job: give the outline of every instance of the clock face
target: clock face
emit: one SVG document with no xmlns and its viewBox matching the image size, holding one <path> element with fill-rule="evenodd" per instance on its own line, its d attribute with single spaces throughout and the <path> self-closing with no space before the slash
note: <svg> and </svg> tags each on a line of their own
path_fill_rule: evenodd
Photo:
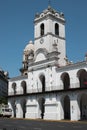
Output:
<svg viewBox="0 0 87 130">
<path fill-rule="evenodd" d="M 41 45 L 44 41 L 44 39 L 42 37 L 40 40 Z"/>
</svg>

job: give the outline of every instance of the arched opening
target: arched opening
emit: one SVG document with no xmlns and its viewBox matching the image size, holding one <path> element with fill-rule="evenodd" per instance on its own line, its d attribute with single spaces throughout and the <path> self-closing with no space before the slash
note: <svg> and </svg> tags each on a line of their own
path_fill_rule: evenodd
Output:
<svg viewBox="0 0 87 130">
<path fill-rule="evenodd" d="M 27 117 L 26 116 L 26 100 L 24 98 L 21 102 L 21 105 L 23 114 L 23 118 Z"/>
<path fill-rule="evenodd" d="M 12 85 L 14 96 L 16 93 L 16 84 L 15 81 Z"/>
<path fill-rule="evenodd" d="M 44 24 L 42 23 L 40 27 L 40 33 L 42 37 L 44 34 Z"/>
<path fill-rule="evenodd" d="M 56 22 L 55 27 L 55 35 L 59 35 L 59 26 Z"/>
<path fill-rule="evenodd" d="M 86 70 L 82 69 L 78 71 L 77 75 L 79 79 L 80 84 L 80 88 L 82 88 L 87 87 L 87 74 Z"/>
<path fill-rule="evenodd" d="M 64 90 L 66 90 L 70 88 L 70 78 L 68 73 L 63 73 L 61 77 L 61 78 L 63 82 Z"/>
<path fill-rule="evenodd" d="M 14 101 L 16 100 L 12 101 L 12 105 L 13 113 L 13 117 L 16 117 L 16 101 Z"/>
<path fill-rule="evenodd" d="M 23 81 L 22 80 L 21 85 L 23 89 L 23 94 L 26 94 L 26 83 L 27 82 Z"/>
<path fill-rule="evenodd" d="M 87 94 L 82 94 L 80 101 L 80 119 L 83 120 L 87 120 Z"/>
<path fill-rule="evenodd" d="M 42 92 L 45 92 L 45 76 L 43 75 L 41 75 L 40 78 L 42 90 Z"/>
<path fill-rule="evenodd" d="M 44 103 L 45 105 L 45 99 L 43 97 L 38 100 L 39 105 L 40 117 L 42 119 L 44 119 L 45 108 Z"/>
<path fill-rule="evenodd" d="M 66 119 L 70 120 L 70 101 L 69 96 L 65 96 L 64 101 L 64 119 Z"/>
</svg>

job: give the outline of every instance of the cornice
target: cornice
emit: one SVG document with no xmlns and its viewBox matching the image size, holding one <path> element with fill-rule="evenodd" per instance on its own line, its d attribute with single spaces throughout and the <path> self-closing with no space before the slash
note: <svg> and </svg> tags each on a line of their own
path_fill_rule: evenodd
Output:
<svg viewBox="0 0 87 130">
<path fill-rule="evenodd" d="M 60 66 L 59 68 L 59 66 L 55 69 L 58 71 L 63 71 L 64 69 L 64 71 L 69 69 L 72 70 L 75 68 L 87 67 L 87 65 L 86 61 L 81 61 L 83 62 L 79 62 L 68 65 L 64 66 Z"/>
<path fill-rule="evenodd" d="M 8 98 L 13 97 L 13 98 L 16 97 L 23 97 L 31 95 L 33 96 L 36 95 L 43 95 L 43 96 L 47 94 L 58 94 L 59 95 L 64 94 L 68 94 L 72 93 L 70 94 L 77 93 L 77 94 L 81 92 L 84 93 L 82 92 L 87 92 L 87 88 L 70 88 L 72 89 L 62 90 L 55 90 L 42 92 L 36 92 L 23 94 L 12 95 L 8 95 Z"/>
<path fill-rule="evenodd" d="M 24 76 L 20 76 L 14 77 L 9 79 L 9 81 L 14 81 L 21 80 L 26 79 L 24 80 L 28 79 L 28 76 L 26 75 L 22 75 Z"/>
<path fill-rule="evenodd" d="M 48 20 L 46 19 L 50 19 L 49 18 L 54 20 L 54 19 L 62 23 L 63 24 L 65 24 L 65 19 L 62 17 L 57 17 L 57 16 L 50 13 L 46 14 L 45 14 L 41 17 L 36 18 L 34 19 L 34 23 L 43 21 L 44 19 Z"/>
<path fill-rule="evenodd" d="M 46 32 L 48 33 L 43 35 L 44 36 L 40 36 L 34 39 L 36 40 L 41 39 L 41 38 L 46 36 L 49 35 L 53 36 L 54 37 L 58 38 L 62 40 L 66 40 L 65 37 L 61 37 L 50 32 Z"/>
<path fill-rule="evenodd" d="M 35 70 L 33 71 L 37 70 L 49 67 L 49 66 L 53 66 L 57 64 L 58 62 L 58 57 L 51 57 L 53 58 L 48 58 L 48 59 L 36 62 L 29 63 L 29 66 L 28 71 L 32 71 Z"/>
</svg>

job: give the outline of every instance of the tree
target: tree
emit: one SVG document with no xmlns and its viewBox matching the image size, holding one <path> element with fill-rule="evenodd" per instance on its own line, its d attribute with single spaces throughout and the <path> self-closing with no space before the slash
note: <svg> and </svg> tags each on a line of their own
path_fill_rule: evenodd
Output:
<svg viewBox="0 0 87 130">
<path fill-rule="evenodd" d="M 0 104 L 7 104 L 7 98 L 5 97 L 0 97 Z"/>
</svg>

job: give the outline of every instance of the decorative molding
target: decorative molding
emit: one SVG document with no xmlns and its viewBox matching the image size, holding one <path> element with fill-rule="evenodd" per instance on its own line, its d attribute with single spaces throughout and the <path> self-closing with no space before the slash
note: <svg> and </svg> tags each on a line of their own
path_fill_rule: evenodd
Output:
<svg viewBox="0 0 87 130">
<path fill-rule="evenodd" d="M 41 48 L 39 49 L 35 52 L 34 59 L 35 62 L 37 56 L 39 53 L 43 53 L 46 58 L 47 58 L 48 52 L 45 48 Z"/>
<path fill-rule="evenodd" d="M 53 19 L 57 20 L 63 24 L 65 24 L 65 20 L 64 17 L 57 17 L 54 13 L 54 15 L 51 13 L 50 13 L 43 15 L 43 16 L 42 18 L 40 14 L 40 17 L 35 18 L 34 23 L 42 21 L 45 19 L 48 20 L 46 19 L 50 19 L 48 18 L 55 20 Z"/>
<path fill-rule="evenodd" d="M 49 58 L 47 59 L 42 61 L 29 63 L 29 67 L 28 70 L 29 71 L 35 70 L 33 71 L 37 70 L 49 67 L 50 66 L 55 66 L 58 62 L 58 57 L 51 57 L 53 58 Z"/>
<path fill-rule="evenodd" d="M 66 40 L 65 37 L 61 37 L 58 35 L 56 35 L 50 32 L 47 32 L 47 34 L 44 34 L 43 37 L 48 36 L 46 35 L 50 35 L 54 37 L 59 38 L 62 40 Z M 35 38 L 35 40 L 41 39 L 42 37 L 43 36 L 38 36 L 40 37 Z"/>
</svg>

